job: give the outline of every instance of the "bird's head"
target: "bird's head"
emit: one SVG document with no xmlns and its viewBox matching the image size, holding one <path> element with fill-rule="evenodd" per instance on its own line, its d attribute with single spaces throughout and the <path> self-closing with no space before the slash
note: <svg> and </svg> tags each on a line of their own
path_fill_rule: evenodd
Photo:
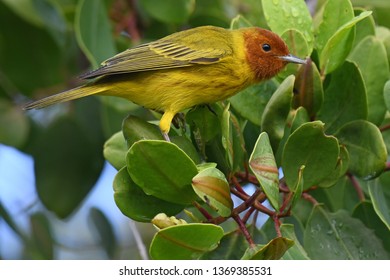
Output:
<svg viewBox="0 0 390 280">
<path fill-rule="evenodd" d="M 268 79 L 274 76 L 285 67 L 287 63 L 305 64 L 305 60 L 301 59 L 290 54 L 287 46 L 283 40 L 276 34 L 268 30 L 255 27 L 256 28 L 250 28 L 244 33 L 245 47 L 246 47 L 247 59 L 251 68 L 254 72 L 257 80 L 263 80 Z"/>
</svg>

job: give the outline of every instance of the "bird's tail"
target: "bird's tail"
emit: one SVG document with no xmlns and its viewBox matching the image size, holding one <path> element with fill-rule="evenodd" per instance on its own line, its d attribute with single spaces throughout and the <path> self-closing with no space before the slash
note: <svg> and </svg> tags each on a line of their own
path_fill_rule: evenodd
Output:
<svg viewBox="0 0 390 280">
<path fill-rule="evenodd" d="M 97 94 L 105 91 L 105 87 L 101 86 L 91 85 L 84 85 L 79 87 L 66 91 L 50 96 L 44 98 L 36 101 L 31 102 L 27 104 L 22 108 L 25 110 L 36 109 L 40 109 L 48 106 L 76 99 L 91 95 Z"/>
</svg>

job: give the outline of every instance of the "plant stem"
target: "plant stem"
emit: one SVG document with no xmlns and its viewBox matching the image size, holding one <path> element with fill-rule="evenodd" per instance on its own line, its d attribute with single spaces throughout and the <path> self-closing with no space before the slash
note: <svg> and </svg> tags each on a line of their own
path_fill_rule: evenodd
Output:
<svg viewBox="0 0 390 280">
<path fill-rule="evenodd" d="M 347 173 L 347 175 L 352 184 L 354 188 L 357 193 L 358 197 L 360 201 L 365 201 L 365 198 L 364 193 L 359 183 L 353 175 L 349 173 Z"/>
<path fill-rule="evenodd" d="M 250 246 L 255 246 L 255 244 L 243 221 L 241 219 L 239 215 L 235 214 L 231 216 L 237 223 L 239 227 L 239 228 L 243 234 Z"/>
<path fill-rule="evenodd" d="M 207 221 L 211 221 L 213 218 L 198 202 L 194 201 L 193 204 L 199 211 L 207 220 Z"/>
<path fill-rule="evenodd" d="M 302 198 L 303 198 L 308 201 L 312 203 L 314 205 L 318 205 L 319 203 L 316 199 L 306 192 L 305 192 L 303 193 L 302 194 Z"/>
</svg>

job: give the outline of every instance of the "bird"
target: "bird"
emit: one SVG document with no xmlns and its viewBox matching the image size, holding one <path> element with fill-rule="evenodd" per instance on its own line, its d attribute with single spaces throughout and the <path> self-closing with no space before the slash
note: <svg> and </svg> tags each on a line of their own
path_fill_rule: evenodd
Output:
<svg viewBox="0 0 390 280">
<path fill-rule="evenodd" d="M 291 54 L 285 42 L 275 33 L 269 30 L 258 27 L 249 27 L 232 30 L 213 26 L 201 26 L 177 32 L 157 40 L 127 49 L 104 61 L 99 68 L 82 74 L 79 78 L 87 80 L 84 85 L 31 102 L 25 105 L 23 109 L 27 110 L 44 108 L 51 105 L 92 95 L 113 96 L 121 97 L 146 108 L 161 112 L 162 116 L 159 123 L 159 127 L 164 138 L 169 141 L 168 135 L 174 116 L 186 109 L 199 105 L 206 105 L 227 99 L 247 87 L 273 77 L 289 63 L 305 64 L 305 60 Z"/>
</svg>

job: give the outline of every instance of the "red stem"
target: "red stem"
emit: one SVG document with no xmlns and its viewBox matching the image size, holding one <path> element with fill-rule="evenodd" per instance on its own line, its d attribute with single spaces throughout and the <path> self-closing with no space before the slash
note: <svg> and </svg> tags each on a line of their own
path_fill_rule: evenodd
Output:
<svg viewBox="0 0 390 280">
<path fill-rule="evenodd" d="M 347 175 L 352 184 L 354 188 L 357 193 L 358 197 L 360 201 L 365 201 L 365 198 L 364 193 L 359 183 L 356 178 L 352 174 L 348 173 L 347 174 Z"/>
</svg>

